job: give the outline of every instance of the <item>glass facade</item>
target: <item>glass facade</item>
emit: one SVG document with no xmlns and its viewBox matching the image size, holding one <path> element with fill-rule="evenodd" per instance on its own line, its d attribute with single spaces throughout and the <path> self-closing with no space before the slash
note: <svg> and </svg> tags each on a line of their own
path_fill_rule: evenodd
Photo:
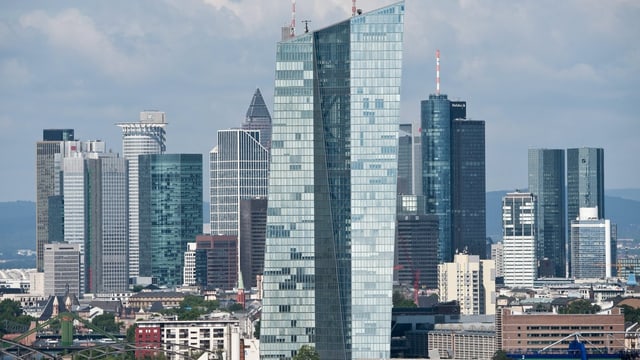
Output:
<svg viewBox="0 0 640 360">
<path fill-rule="evenodd" d="M 580 213 L 578 218 L 571 221 L 571 233 L 570 237 L 571 255 L 571 275 L 576 279 L 601 279 L 610 278 L 616 275 L 616 244 L 615 231 L 612 231 L 612 225 L 609 220 L 597 218 L 597 210 L 594 206 L 593 208 L 580 208 Z"/>
<path fill-rule="evenodd" d="M 140 236 L 140 266 L 148 266 L 151 270 L 151 276 L 156 277 L 159 285 L 182 285 L 184 254 L 188 247 L 187 243 L 195 241 L 196 236 L 202 232 L 202 154 L 151 154 L 139 156 Z"/>
<path fill-rule="evenodd" d="M 567 195 L 568 225 L 579 216 L 579 209 L 597 207 L 599 219 L 605 219 L 604 188 L 604 150 L 601 148 L 571 148 L 567 150 Z"/>
<path fill-rule="evenodd" d="M 256 89 L 246 114 L 245 120 L 242 125 L 243 130 L 260 130 L 260 142 L 267 150 L 270 149 L 271 143 L 271 135 L 272 119 L 261 93 L 260 89 Z"/>
<path fill-rule="evenodd" d="M 129 266 L 130 276 L 150 276 L 150 268 L 140 268 L 140 260 L 144 263 L 149 263 L 145 259 L 141 259 L 140 255 L 139 236 L 139 219 L 140 213 L 138 187 L 139 185 L 138 156 L 146 154 L 158 154 L 162 153 L 166 150 L 165 141 L 165 127 L 167 125 L 164 112 L 154 111 L 144 111 L 140 113 L 139 122 L 123 123 L 116 124 L 122 129 L 123 157 L 128 160 L 129 185 Z"/>
<path fill-rule="evenodd" d="M 398 173 L 397 188 L 398 194 L 403 194 L 407 195 L 411 194 L 415 194 L 413 187 L 413 181 L 414 177 L 413 172 L 413 165 L 414 161 L 413 150 L 413 145 L 412 124 L 401 124 L 400 126 L 398 156 Z"/>
<path fill-rule="evenodd" d="M 568 262 L 566 256 L 566 238 L 567 234 L 566 227 L 565 202 L 565 151 L 561 149 L 528 149 L 528 190 L 537 197 L 537 213 L 538 227 L 537 234 L 538 260 L 548 259 L 552 265 L 552 272 L 541 271 L 537 276 L 542 277 L 565 277 L 568 270 Z"/>
<path fill-rule="evenodd" d="M 307 33 L 278 44 L 266 240 L 263 308 L 261 330 L 261 358 L 291 358 L 302 345 L 313 344 L 323 359 L 389 358 L 390 354 L 390 335 L 394 249 L 398 135 L 404 3 L 400 2 L 350 19 L 315 32 Z"/>
</svg>

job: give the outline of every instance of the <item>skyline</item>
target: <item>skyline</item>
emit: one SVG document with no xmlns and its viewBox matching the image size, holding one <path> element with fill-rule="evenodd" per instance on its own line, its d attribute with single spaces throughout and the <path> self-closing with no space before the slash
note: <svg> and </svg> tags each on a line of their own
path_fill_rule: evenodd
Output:
<svg viewBox="0 0 640 360">
<path fill-rule="evenodd" d="M 74 128 L 77 140 L 104 139 L 108 148 L 122 155 L 122 143 L 116 123 L 136 121 L 141 111 L 155 109 L 167 113 L 167 153 L 201 153 L 205 156 L 216 144 L 216 130 L 240 127 L 255 88 L 261 89 L 269 110 L 273 112 L 274 48 L 280 37 L 280 28 L 290 22 L 291 1 L 265 8 L 259 0 L 235 1 L 228 0 L 182 1 L 85 3 L 36 1 L 27 3 L 2 3 L 0 9 L 0 150 L 5 154 L 0 165 L 9 176 L 3 177 L 0 201 L 35 200 L 35 145 L 45 128 Z M 527 183 L 527 152 L 529 148 L 603 147 L 605 152 L 606 189 L 638 187 L 639 167 L 629 166 L 632 155 L 640 152 L 637 134 L 640 127 L 632 105 L 640 102 L 636 84 L 640 76 L 640 47 L 634 39 L 640 28 L 634 20 L 640 15 L 640 4 L 632 1 L 511 2 L 499 1 L 488 4 L 407 0 L 406 4 L 401 123 L 419 122 L 420 102 L 435 92 L 435 50 L 441 50 L 441 91 L 451 99 L 466 99 L 470 118 L 486 121 L 487 191 L 525 188 Z M 297 34 L 304 32 L 302 20 L 309 19 L 313 31 L 350 16 L 351 0 L 297 1 Z M 357 6 L 368 11 L 394 2 L 381 0 L 359 1 Z"/>
</svg>

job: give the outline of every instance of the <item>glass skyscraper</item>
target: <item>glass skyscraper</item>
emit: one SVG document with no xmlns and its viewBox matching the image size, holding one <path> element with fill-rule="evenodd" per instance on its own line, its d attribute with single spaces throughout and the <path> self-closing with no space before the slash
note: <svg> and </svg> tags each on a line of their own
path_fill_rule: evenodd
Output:
<svg viewBox="0 0 640 360">
<path fill-rule="evenodd" d="M 303 344 L 315 346 L 322 359 L 389 358 L 396 203 L 397 160 L 404 3 L 399 3 L 351 18 L 331 26 L 282 41 L 277 48 L 275 96 L 271 156 L 260 352 L 263 359 L 292 358 Z"/>
<path fill-rule="evenodd" d="M 610 278 L 616 275 L 616 236 L 615 225 L 611 223 L 609 219 L 598 218 L 598 210 L 596 207 L 584 208 L 579 208 L 579 216 L 570 223 L 571 231 L 570 235 L 571 257 L 571 276 L 577 279 L 601 279 Z"/>
<path fill-rule="evenodd" d="M 188 243 L 194 241 L 197 235 L 202 233 L 202 175 L 203 167 L 201 154 L 150 154 L 139 156 L 140 233 L 140 269 L 149 269 L 150 275 L 157 278 L 159 285 L 175 286 L 183 283 L 184 252 L 188 250 Z"/>
<path fill-rule="evenodd" d="M 139 184 L 138 173 L 138 156 L 145 154 L 159 154 L 164 153 L 166 149 L 165 142 L 165 127 L 167 125 L 164 112 L 156 111 L 144 111 L 140 113 L 139 122 L 120 123 L 116 125 L 122 129 L 122 135 L 123 157 L 128 160 L 129 184 L 129 269 L 130 277 L 141 276 L 150 276 L 149 269 L 140 269 L 139 226 L 139 219 L 140 213 L 138 188 Z"/>
<path fill-rule="evenodd" d="M 605 219 L 604 188 L 604 149 L 600 148 L 571 148 L 567 150 L 567 195 L 568 225 L 579 216 L 579 209 L 597 207 L 598 211 L 598 219 Z"/>
<path fill-rule="evenodd" d="M 561 149 L 528 149 L 528 183 L 529 191 L 537 197 L 537 254 L 538 262 L 547 259 L 552 263 L 553 273 L 546 273 L 542 271 L 537 275 L 541 277 L 565 277 L 568 265 L 566 256 L 567 252 L 566 236 L 565 193 L 565 151 Z"/>
<path fill-rule="evenodd" d="M 245 120 L 242 124 L 242 129 L 247 130 L 260 130 L 260 137 L 259 141 L 267 150 L 270 149 L 272 128 L 272 119 L 259 88 L 257 88 L 253 96 L 249 107 L 246 114 Z"/>
</svg>

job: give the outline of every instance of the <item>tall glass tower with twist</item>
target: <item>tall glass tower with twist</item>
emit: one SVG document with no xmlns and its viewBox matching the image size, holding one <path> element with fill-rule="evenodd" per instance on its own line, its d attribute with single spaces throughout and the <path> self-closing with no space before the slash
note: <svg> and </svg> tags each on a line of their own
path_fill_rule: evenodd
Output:
<svg viewBox="0 0 640 360">
<path fill-rule="evenodd" d="M 277 48 L 276 76 L 265 255 L 264 290 L 260 351 L 262 359 L 292 358 L 303 344 L 314 346 L 322 359 L 390 358 L 392 292 L 396 199 L 397 160 L 404 5 L 399 3 L 357 16 L 331 26 L 280 42 Z"/>
</svg>

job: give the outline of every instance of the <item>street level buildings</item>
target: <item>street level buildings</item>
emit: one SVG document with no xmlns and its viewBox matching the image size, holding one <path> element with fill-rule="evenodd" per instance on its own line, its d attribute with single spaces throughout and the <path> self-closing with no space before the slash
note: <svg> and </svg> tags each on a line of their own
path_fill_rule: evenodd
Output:
<svg viewBox="0 0 640 360">
<path fill-rule="evenodd" d="M 400 2 L 278 43 L 277 49 L 275 91 L 268 208 L 260 355 L 262 359 L 292 358 L 302 345 L 313 345 L 323 359 L 389 358 L 397 183 L 397 166 L 404 3 Z"/>
</svg>

